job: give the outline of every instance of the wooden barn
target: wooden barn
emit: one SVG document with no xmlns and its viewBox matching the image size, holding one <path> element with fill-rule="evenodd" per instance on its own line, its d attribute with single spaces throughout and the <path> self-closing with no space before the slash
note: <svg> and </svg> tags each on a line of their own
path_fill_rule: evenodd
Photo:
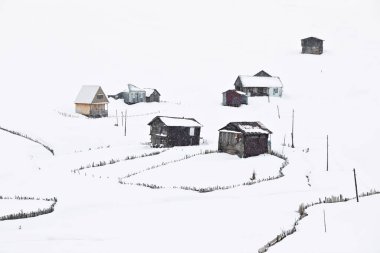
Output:
<svg viewBox="0 0 380 253">
<path fill-rule="evenodd" d="M 318 55 L 323 53 L 323 40 L 320 39 L 315 37 L 309 37 L 301 40 L 302 52 L 304 54 L 318 54 Z"/>
<path fill-rule="evenodd" d="M 238 107 L 242 104 L 248 104 L 248 97 L 245 93 L 241 91 L 232 90 L 228 90 L 224 92 L 223 93 L 223 105 L 226 106 L 231 106 Z"/>
<path fill-rule="evenodd" d="M 261 154 L 268 153 L 270 150 L 270 142 L 269 137 L 273 133 L 260 122 L 256 121 L 257 122 L 231 122 L 224 127 L 219 130 L 219 134 L 218 151 L 236 155 L 243 158 L 260 155 Z"/>
<path fill-rule="evenodd" d="M 76 112 L 89 117 L 108 117 L 108 105 L 109 101 L 108 101 L 107 97 L 101 87 L 96 85 L 84 85 L 81 89 L 75 100 L 75 108 Z"/>
<path fill-rule="evenodd" d="M 165 147 L 182 146 L 199 145 L 200 139 L 200 133 L 202 125 L 199 122 L 192 118 L 169 117 L 165 116 L 157 116 L 147 124 L 151 127 L 150 128 L 151 143 L 153 147 Z"/>
<path fill-rule="evenodd" d="M 269 75 L 268 73 L 262 70 L 256 74 L 252 76 L 253 75 L 239 75 L 235 82 L 234 87 L 235 85 L 235 90 L 243 92 L 249 96 L 270 96 L 281 97 L 283 90 L 283 85 L 279 77 Z"/>
<path fill-rule="evenodd" d="M 160 94 L 156 89 L 148 88 L 144 88 L 144 89 L 146 93 L 146 102 L 160 102 Z"/>
</svg>

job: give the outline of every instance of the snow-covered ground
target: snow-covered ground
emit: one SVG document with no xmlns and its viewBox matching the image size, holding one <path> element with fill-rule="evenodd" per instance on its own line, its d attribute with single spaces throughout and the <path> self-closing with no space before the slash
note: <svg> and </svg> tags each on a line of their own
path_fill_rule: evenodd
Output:
<svg viewBox="0 0 380 253">
<path fill-rule="evenodd" d="M 142 183 L 166 187 L 188 187 L 205 188 L 210 187 L 240 185 L 251 181 L 254 172 L 256 180 L 272 177 L 279 175 L 279 170 L 284 160 L 273 156 L 265 155 L 244 159 L 226 154 L 215 153 L 215 154 L 202 155 L 197 157 L 188 159 L 181 162 L 174 163 L 143 172 L 127 178 L 122 181 L 131 184 Z"/>
<path fill-rule="evenodd" d="M 380 225 L 380 220 L 378 216 L 380 209 L 379 203 L 380 199 L 379 194 L 368 198 L 361 198 L 359 204 L 355 200 L 348 202 L 321 205 L 313 207 L 307 210 L 309 216 L 301 222 L 297 228 L 298 232 L 293 235 L 286 243 L 279 243 L 271 249 L 271 252 L 312 252 L 380 252 L 380 246 L 377 241 L 378 237 L 377 231 Z M 325 212 L 326 228 L 325 233 L 324 220 L 324 216 L 323 212 Z"/>
<path fill-rule="evenodd" d="M 58 201 L 53 213 L 29 219 L 0 222 L 0 252 L 126 252 L 255 252 L 282 231 L 290 228 L 298 216 L 296 211 L 300 203 L 310 203 L 326 196 L 342 194 L 351 198 L 355 194 L 352 169 L 356 168 L 359 192 L 380 189 L 377 149 L 380 138 L 380 122 L 378 118 L 380 77 L 377 73 L 380 66 L 379 2 L 375 0 L 301 1 L 194 1 L 187 3 L 172 1 L 102 1 L 0 0 L 0 84 L 3 94 L 0 104 L 0 126 L 29 135 L 54 149 L 55 156 L 39 145 L 24 138 L 0 131 L 0 196 L 57 197 Z M 378 197 L 373 195 L 360 201 L 311 207 L 308 216 L 300 222 L 299 230 L 269 250 L 300 252 L 316 249 L 320 252 L 356 252 L 363 248 L 365 252 L 378 252 L 376 233 Z M 241 183 L 249 179 L 254 168 L 259 178 L 277 175 L 281 159 L 269 156 L 243 159 L 225 154 L 200 155 L 174 163 L 170 161 L 217 148 L 218 130 L 231 121 L 254 121 L 261 120 L 272 132 L 272 148 L 288 157 L 290 163 L 284 170 L 284 177 L 259 184 L 202 194 L 196 192 L 170 188 L 156 190 L 118 183 L 118 179 L 132 173 L 144 171 L 126 179 L 136 182 L 173 186 L 184 184 L 192 186 L 206 186 Z M 91 119 L 75 114 L 73 102 L 82 84 L 101 85 L 106 94 L 113 94 L 123 89 L 127 83 L 158 89 L 164 102 L 129 105 L 110 99 L 109 118 Z M 176 148 L 164 151 L 150 147 L 148 122 L 157 115 L 192 117 L 203 124 L 201 146 Z M 281 78 L 284 88 L 283 98 L 249 98 L 249 104 L 236 108 L 221 106 L 222 92 L 230 88 L 239 74 L 254 74 L 262 70 Z M 300 38 L 315 36 L 324 39 L 324 55 L 301 55 Z M 295 149 L 290 149 L 291 114 L 295 109 Z M 127 136 L 115 116 L 127 110 Z M 90 164 L 113 159 L 121 162 L 77 170 Z M 27 202 L 18 202 L 20 206 L 5 205 L 9 210 L 34 208 Z M 328 232 L 324 233 L 321 220 L 321 209 L 326 209 Z M 326 171 L 326 134 L 329 134 L 329 172 Z M 324 246 L 308 247 L 314 239 Z M 165 163 L 166 165 L 145 171 L 149 167 Z M 356 236 L 352 231 L 353 226 L 361 234 Z M 157 151 L 162 153 L 141 157 Z M 122 160 L 133 155 L 136 159 Z"/>
</svg>

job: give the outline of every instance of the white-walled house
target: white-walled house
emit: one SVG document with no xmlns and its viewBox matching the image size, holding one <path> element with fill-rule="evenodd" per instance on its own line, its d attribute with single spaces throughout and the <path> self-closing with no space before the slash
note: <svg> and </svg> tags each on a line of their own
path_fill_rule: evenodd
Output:
<svg viewBox="0 0 380 253">
<path fill-rule="evenodd" d="M 245 92 L 249 96 L 270 96 L 281 97 L 283 92 L 283 85 L 279 77 L 270 75 L 262 70 L 256 74 L 252 76 L 253 75 L 239 75 L 234 84 L 237 91 L 241 91 Z"/>
<path fill-rule="evenodd" d="M 125 103 L 129 104 L 133 104 L 141 102 L 145 102 L 146 98 L 146 91 L 134 85 L 130 84 L 128 84 L 128 89 L 125 90 L 117 95 L 118 96 L 123 98 Z"/>
</svg>

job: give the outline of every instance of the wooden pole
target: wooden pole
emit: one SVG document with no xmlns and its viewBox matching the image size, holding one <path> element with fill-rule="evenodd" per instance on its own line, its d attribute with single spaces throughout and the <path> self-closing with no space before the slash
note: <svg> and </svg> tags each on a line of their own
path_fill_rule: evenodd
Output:
<svg viewBox="0 0 380 253">
<path fill-rule="evenodd" d="M 356 175 L 355 168 L 353 169 L 354 175 L 355 186 L 356 196 L 357 202 L 359 202 L 359 198 L 358 194 L 357 185 Z"/>
<path fill-rule="evenodd" d="M 325 234 L 327 232 L 326 225 L 325 211 L 324 209 L 323 211 L 324 220 L 324 224 Z"/>
<path fill-rule="evenodd" d="M 121 112 L 121 119 L 122 125 L 123 127 L 124 117 L 123 119 L 124 115 L 123 117 L 123 112 Z"/>
<path fill-rule="evenodd" d="M 327 172 L 329 168 L 329 148 L 328 135 L 327 136 Z"/>
<path fill-rule="evenodd" d="M 127 114 L 127 109 L 125 112 L 124 120 L 125 118 L 124 125 L 124 136 L 126 136 L 126 128 Z"/>
<path fill-rule="evenodd" d="M 294 148 L 294 110 L 293 108 L 292 119 L 292 131 L 291 135 L 292 141 L 292 146 L 290 147 Z"/>
<path fill-rule="evenodd" d="M 278 118 L 280 119 L 280 115 L 279 106 L 277 105 Z"/>
</svg>

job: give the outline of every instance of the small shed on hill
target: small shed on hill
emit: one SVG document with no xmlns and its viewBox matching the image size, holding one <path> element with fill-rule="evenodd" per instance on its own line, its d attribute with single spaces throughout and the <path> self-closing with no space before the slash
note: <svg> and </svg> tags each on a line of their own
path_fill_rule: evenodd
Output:
<svg viewBox="0 0 380 253">
<path fill-rule="evenodd" d="M 224 92 L 223 93 L 223 105 L 227 106 L 231 106 L 238 107 L 242 104 L 248 104 L 248 97 L 245 93 L 241 91 L 232 90 L 228 90 Z"/>
<path fill-rule="evenodd" d="M 146 93 L 146 102 L 160 102 L 160 94 L 156 89 L 150 88 L 144 88 L 144 89 Z"/>
<path fill-rule="evenodd" d="M 202 125 L 199 122 L 192 118 L 171 117 L 163 116 L 157 116 L 148 123 L 150 129 L 151 143 L 153 147 L 163 147 L 184 146 L 199 145 L 200 139 L 200 133 Z"/>
<path fill-rule="evenodd" d="M 318 54 L 318 55 L 323 53 L 323 40 L 315 37 L 309 37 L 301 40 L 302 52 L 304 54 Z"/>
<path fill-rule="evenodd" d="M 256 121 L 257 122 L 231 122 L 224 127 L 219 130 L 219 134 L 218 151 L 236 155 L 244 158 L 252 156 L 256 156 L 262 154 L 270 152 L 270 144 L 269 137 L 272 132 L 260 122 Z"/>
<path fill-rule="evenodd" d="M 109 101 L 108 101 L 107 97 L 101 87 L 96 85 L 83 85 L 75 100 L 75 108 L 76 112 L 89 117 L 108 117 L 108 105 Z"/>
<path fill-rule="evenodd" d="M 250 75 L 239 75 L 235 82 L 234 86 L 237 91 L 241 91 L 245 93 L 249 96 L 272 96 L 281 97 L 283 90 L 283 85 L 279 77 L 270 75 L 263 70 L 252 76 Z"/>
</svg>

